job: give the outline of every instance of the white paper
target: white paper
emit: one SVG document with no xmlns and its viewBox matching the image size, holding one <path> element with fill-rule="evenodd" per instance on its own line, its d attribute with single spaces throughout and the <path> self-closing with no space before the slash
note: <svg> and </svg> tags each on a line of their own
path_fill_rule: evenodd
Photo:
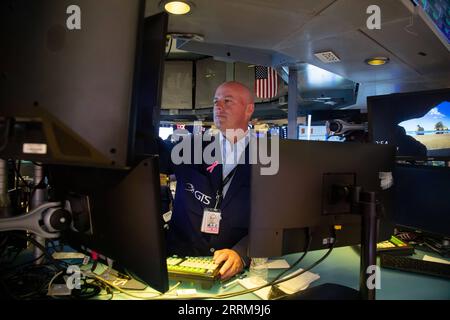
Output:
<svg viewBox="0 0 450 320">
<path fill-rule="evenodd" d="M 269 260 L 267 264 L 267 268 L 270 269 L 286 269 L 290 268 L 290 266 L 286 260 L 282 259 L 277 259 L 279 260 Z"/>
<path fill-rule="evenodd" d="M 292 294 L 299 291 L 306 289 L 312 282 L 320 278 L 319 274 L 315 274 L 310 272 L 306 272 L 292 279 L 285 282 L 279 284 L 277 287 L 288 294 Z M 239 282 L 244 288 L 248 289 L 252 289 L 259 286 L 263 285 L 267 283 L 265 280 L 258 278 L 250 277 L 248 278 L 240 279 Z M 268 286 L 257 291 L 253 293 L 262 299 L 267 300 L 270 293 L 271 286 Z M 291 275 L 288 275 L 282 278 L 285 279 Z"/>
<path fill-rule="evenodd" d="M 278 285 L 279 288 L 285 292 L 289 294 L 292 294 L 299 291 L 306 289 L 309 285 L 311 283 L 316 280 L 320 278 L 321 277 L 317 274 L 309 272 L 306 272 L 290 280 L 284 282 Z M 284 279 L 290 276 L 291 275 L 286 276 L 282 278 Z"/>
<path fill-rule="evenodd" d="M 258 287 L 267 283 L 265 280 L 258 278 L 250 277 L 248 278 L 240 279 L 239 282 L 244 288 L 248 289 L 252 289 L 256 287 Z M 269 286 L 254 292 L 252 292 L 260 298 L 264 300 L 268 300 L 268 297 L 270 292 L 271 286 Z"/>
<path fill-rule="evenodd" d="M 424 255 L 423 260 L 426 261 L 441 263 L 446 264 L 450 264 L 450 261 L 438 258 L 432 257 L 433 256 Z"/>
<path fill-rule="evenodd" d="M 178 296 L 193 295 L 197 294 L 197 290 L 195 289 L 180 289 L 176 290 L 177 297 Z"/>
<path fill-rule="evenodd" d="M 62 260 L 67 259 L 84 259 L 85 257 L 86 256 L 82 253 L 74 252 L 54 252 L 52 255 L 53 258 L 56 259 Z"/>
</svg>

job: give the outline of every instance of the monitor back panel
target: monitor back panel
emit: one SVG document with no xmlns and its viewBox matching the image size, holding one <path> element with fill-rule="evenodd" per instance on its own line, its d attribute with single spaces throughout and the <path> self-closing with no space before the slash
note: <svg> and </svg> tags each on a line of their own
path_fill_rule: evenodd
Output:
<svg viewBox="0 0 450 320">
<path fill-rule="evenodd" d="M 293 237 L 297 234 L 303 238 L 298 241 L 304 243 L 305 234 L 294 232 L 304 228 L 317 229 L 316 233 L 322 239 L 313 239 L 317 249 L 326 248 L 327 244 L 322 242 L 324 232 L 330 234 L 330 228 L 335 224 L 343 225 L 342 235 L 346 242 L 339 242 L 343 245 L 359 243 L 360 216 L 348 214 L 347 209 L 330 213 L 324 215 L 324 202 L 327 180 L 330 174 L 345 184 L 362 186 L 366 191 L 378 191 L 378 197 L 385 207 L 385 215 L 389 215 L 392 207 L 392 188 L 382 191 L 379 172 L 392 172 L 394 153 L 393 147 L 372 144 L 320 142 L 316 141 L 281 140 L 279 154 L 279 172 L 275 175 L 260 175 L 260 165 L 253 165 L 252 170 L 251 199 L 250 249 L 251 256 L 279 256 L 294 251 L 286 247 L 292 247 Z M 353 236 L 344 235 L 352 225 L 356 231 L 352 232 Z"/>
<path fill-rule="evenodd" d="M 69 0 L 11 1 L 7 0 L 0 3 L 0 21 L 2 35 L 1 68 L 3 76 L 0 87 L 0 116 L 20 116 L 28 118 L 42 117 L 44 113 L 52 116 L 52 124 L 42 130 L 53 130 L 53 126 L 65 128 L 51 134 L 60 154 L 52 154 L 59 160 L 75 160 L 108 164 L 125 165 L 126 161 L 129 129 L 130 105 L 132 101 L 133 85 L 139 24 L 142 23 L 144 3 L 140 0 Z M 91 150 L 82 150 L 77 154 L 77 149 L 64 150 L 74 140 L 85 141 Z M 65 134 L 71 137 L 64 140 Z"/>
</svg>

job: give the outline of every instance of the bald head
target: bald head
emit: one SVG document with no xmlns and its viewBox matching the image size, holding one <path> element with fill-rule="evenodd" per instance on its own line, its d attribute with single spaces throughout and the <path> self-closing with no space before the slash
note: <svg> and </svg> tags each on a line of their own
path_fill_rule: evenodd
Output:
<svg viewBox="0 0 450 320">
<path fill-rule="evenodd" d="M 227 87 L 233 90 L 238 94 L 244 99 L 244 103 L 249 104 L 253 104 L 254 102 L 254 98 L 253 94 L 249 88 L 245 85 L 239 82 L 235 81 L 229 81 L 220 85 L 217 89 L 217 90 L 222 87 Z"/>
<path fill-rule="evenodd" d="M 216 90 L 214 98 L 214 121 L 217 127 L 223 132 L 228 129 L 241 129 L 246 131 L 250 120 L 254 110 L 254 100 L 252 92 L 244 84 L 234 81 L 222 83 Z"/>
</svg>

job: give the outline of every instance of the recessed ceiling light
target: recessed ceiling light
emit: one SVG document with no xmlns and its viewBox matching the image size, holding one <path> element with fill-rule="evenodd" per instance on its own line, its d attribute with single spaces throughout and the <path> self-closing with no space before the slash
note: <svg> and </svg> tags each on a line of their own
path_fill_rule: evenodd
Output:
<svg viewBox="0 0 450 320">
<path fill-rule="evenodd" d="M 372 66 L 380 66 L 385 64 L 389 62 L 390 60 L 389 58 L 385 57 L 374 57 L 365 60 L 365 63 Z"/>
<path fill-rule="evenodd" d="M 163 0 L 165 1 L 161 1 L 160 6 L 164 8 L 164 10 L 168 12 L 169 13 L 177 15 L 181 15 L 189 13 L 193 7 L 192 3 L 191 3 L 187 1 L 179 1 Z"/>
</svg>

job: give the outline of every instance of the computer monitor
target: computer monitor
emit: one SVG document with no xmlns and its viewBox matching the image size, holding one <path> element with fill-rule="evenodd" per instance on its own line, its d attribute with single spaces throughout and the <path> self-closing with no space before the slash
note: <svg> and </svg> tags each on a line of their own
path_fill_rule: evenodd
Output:
<svg viewBox="0 0 450 320">
<path fill-rule="evenodd" d="M 2 31 L 2 49 L 0 53 L 0 124 L 1 140 L 0 157 L 6 157 L 52 163 L 122 167 L 135 164 L 147 154 L 157 154 L 156 143 L 151 139 L 158 136 L 160 107 L 168 16 L 163 13 L 144 19 L 145 0 L 93 0 L 42 0 L 38 1 L 18 0 L 0 2 L 0 27 Z"/>
<path fill-rule="evenodd" d="M 361 216 L 353 213 L 350 195 L 335 198 L 334 190 L 347 190 L 345 189 L 334 189 L 335 186 L 346 186 L 348 191 L 351 186 L 361 186 L 363 190 L 376 192 L 379 202 L 383 208 L 380 212 L 379 240 L 388 238 L 393 233 L 393 227 L 389 220 L 393 205 L 392 174 L 394 162 L 394 150 L 393 146 L 370 144 L 311 141 L 281 140 L 279 147 L 279 172 L 274 175 L 260 175 L 260 165 L 252 165 L 251 192 L 251 209 L 249 235 L 249 255 L 253 257 L 274 257 L 296 252 L 304 251 L 310 233 L 312 237 L 309 250 L 325 249 L 329 247 L 333 225 L 343 226 L 337 237 L 335 247 L 360 244 L 361 238 Z"/>
<path fill-rule="evenodd" d="M 367 102 L 368 112 L 370 141 L 382 144 L 391 144 L 397 147 L 397 158 L 421 160 L 433 159 L 446 161 L 450 160 L 450 88 L 436 90 L 394 94 L 368 97 Z"/>
<path fill-rule="evenodd" d="M 155 289 L 166 291 L 168 287 L 164 242 L 160 211 L 160 187 L 157 162 L 153 155 L 157 153 L 157 142 L 168 16 L 164 13 L 145 18 L 145 0 L 59 0 L 44 0 L 38 1 L 16 0 L 0 2 L 0 25 L 2 32 L 0 103 L 0 158 L 37 161 L 44 166 L 52 192 L 51 201 L 58 201 L 73 214 L 73 227 L 63 235 L 73 246 L 94 251 L 119 263 Z"/>
<path fill-rule="evenodd" d="M 450 167 L 445 167 L 427 166 L 397 165 L 394 172 L 395 188 L 395 213 L 392 220 L 399 226 L 418 231 L 440 238 L 450 238 L 450 201 L 448 200 L 450 188 Z"/>
<path fill-rule="evenodd" d="M 161 199 L 159 181 L 158 156 L 153 156 L 145 160 L 131 170 L 60 165 L 52 165 L 48 167 L 48 173 L 49 184 L 51 188 L 50 201 L 59 201 L 63 203 L 65 208 L 71 211 L 73 220 L 71 229 L 63 233 L 62 241 L 69 243 L 73 247 L 87 253 L 95 252 L 101 261 L 106 263 L 108 258 L 114 261 L 113 268 L 125 269 L 138 279 L 148 284 L 154 289 L 164 292 L 168 290 L 168 283 L 165 240 L 161 210 Z"/>
</svg>

